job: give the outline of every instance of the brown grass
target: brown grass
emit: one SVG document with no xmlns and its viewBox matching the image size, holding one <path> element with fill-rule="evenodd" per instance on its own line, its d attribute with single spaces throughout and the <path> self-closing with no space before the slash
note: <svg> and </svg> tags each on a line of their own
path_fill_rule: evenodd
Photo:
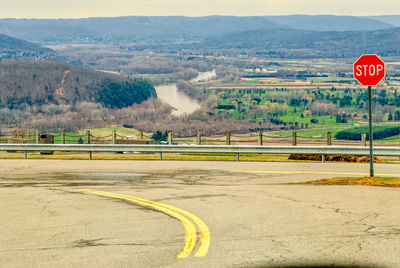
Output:
<svg viewBox="0 0 400 268">
<path fill-rule="evenodd" d="M 311 181 L 303 182 L 298 183 L 301 184 L 308 184 L 329 185 L 358 185 L 375 186 L 398 187 L 400 187 L 400 178 L 398 177 L 338 177 L 334 178 L 330 178 Z"/>
</svg>

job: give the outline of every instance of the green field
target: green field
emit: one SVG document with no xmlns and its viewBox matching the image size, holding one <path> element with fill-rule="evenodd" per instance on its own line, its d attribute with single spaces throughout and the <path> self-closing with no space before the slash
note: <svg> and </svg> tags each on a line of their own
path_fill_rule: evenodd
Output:
<svg viewBox="0 0 400 268">
<path fill-rule="evenodd" d="M 220 118 L 229 118 L 243 120 L 247 120 L 251 123 L 258 123 L 261 127 L 267 124 L 274 124 L 276 128 L 286 130 L 298 130 L 302 129 L 348 127 L 364 124 L 367 120 L 367 108 L 368 96 L 365 90 L 358 88 L 352 88 L 351 83 L 348 88 L 342 88 L 319 89 L 318 84 L 306 85 L 310 89 L 291 89 L 283 88 L 269 89 L 257 88 L 258 84 L 278 82 L 285 81 L 288 85 L 294 81 L 300 82 L 292 79 L 271 79 L 267 80 L 247 78 L 236 84 L 241 87 L 235 88 L 235 84 L 230 84 L 230 88 L 226 88 L 205 90 L 202 94 L 208 94 L 217 96 L 217 101 L 210 106 L 210 113 Z M 400 122 L 400 94 L 397 94 L 397 90 L 389 89 L 382 89 L 373 91 L 374 96 L 373 101 L 374 113 L 378 115 L 380 123 L 389 123 Z M 352 82 L 350 78 L 334 77 L 315 78 L 315 82 L 327 82 L 331 83 Z M 250 88 L 242 88 L 247 84 Z"/>
</svg>

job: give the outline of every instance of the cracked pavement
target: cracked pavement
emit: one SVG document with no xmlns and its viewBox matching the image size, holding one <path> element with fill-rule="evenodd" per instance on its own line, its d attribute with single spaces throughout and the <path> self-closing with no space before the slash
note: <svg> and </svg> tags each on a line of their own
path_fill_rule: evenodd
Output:
<svg viewBox="0 0 400 268">
<path fill-rule="evenodd" d="M 400 262 L 400 213 L 397 205 L 400 201 L 400 189 L 387 187 L 317 185 L 290 184 L 296 182 L 337 176 L 333 172 L 368 172 L 368 164 L 275 163 L 146 161 L 2 160 L 0 164 L 0 267 L 187 267 L 274 267 L 315 265 L 338 267 L 397 267 Z M 81 194 L 76 190 L 83 187 L 136 196 L 172 205 L 186 210 L 198 216 L 209 226 L 211 233 L 211 245 L 208 255 L 203 258 L 190 257 L 185 259 L 176 258 L 184 243 L 184 229 L 179 221 L 162 213 L 124 201 Z M 314 171 L 331 172 L 333 174 L 293 174 L 243 173 L 234 170 Z M 400 173 L 400 167 L 396 165 L 376 165 L 377 172 Z"/>
</svg>

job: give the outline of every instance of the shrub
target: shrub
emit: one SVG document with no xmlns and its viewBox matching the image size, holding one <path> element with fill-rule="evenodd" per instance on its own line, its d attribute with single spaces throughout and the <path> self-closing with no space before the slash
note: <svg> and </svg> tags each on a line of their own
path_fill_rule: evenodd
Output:
<svg viewBox="0 0 400 268">
<path fill-rule="evenodd" d="M 130 129 L 134 128 L 134 125 L 125 123 L 123 125 L 124 128 L 132 128 Z"/>
<path fill-rule="evenodd" d="M 159 142 L 160 141 L 167 141 L 168 139 L 168 131 L 166 131 L 163 133 L 159 130 L 157 131 L 152 135 L 152 139 L 154 139 L 154 140 Z"/>
<path fill-rule="evenodd" d="M 338 132 L 335 136 L 335 138 L 339 139 L 350 140 L 361 140 L 361 137 L 363 133 L 367 133 L 367 140 L 369 140 L 369 131 L 367 127 L 356 127 L 358 128 L 349 129 Z M 400 126 L 378 126 L 373 128 L 373 138 L 379 140 L 377 139 L 382 139 L 400 134 Z"/>
</svg>

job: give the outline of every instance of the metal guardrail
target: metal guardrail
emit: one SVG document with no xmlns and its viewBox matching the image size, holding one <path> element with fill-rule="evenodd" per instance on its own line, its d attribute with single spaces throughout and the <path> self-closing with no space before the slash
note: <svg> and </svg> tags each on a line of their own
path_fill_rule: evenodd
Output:
<svg viewBox="0 0 400 268">
<path fill-rule="evenodd" d="M 237 160 L 239 160 L 239 154 L 307 154 L 330 155 L 346 155 L 369 156 L 369 148 L 362 146 L 254 146 L 232 145 L 146 145 L 101 144 L 14 144 L 0 144 L 0 151 L 24 151 L 27 159 L 27 152 L 36 151 L 54 151 L 89 152 L 89 160 L 92 152 L 147 152 L 160 153 L 160 158 L 162 161 L 162 153 L 232 153 L 237 155 Z M 400 147 L 374 147 L 374 155 L 379 156 L 400 156 Z"/>
</svg>

